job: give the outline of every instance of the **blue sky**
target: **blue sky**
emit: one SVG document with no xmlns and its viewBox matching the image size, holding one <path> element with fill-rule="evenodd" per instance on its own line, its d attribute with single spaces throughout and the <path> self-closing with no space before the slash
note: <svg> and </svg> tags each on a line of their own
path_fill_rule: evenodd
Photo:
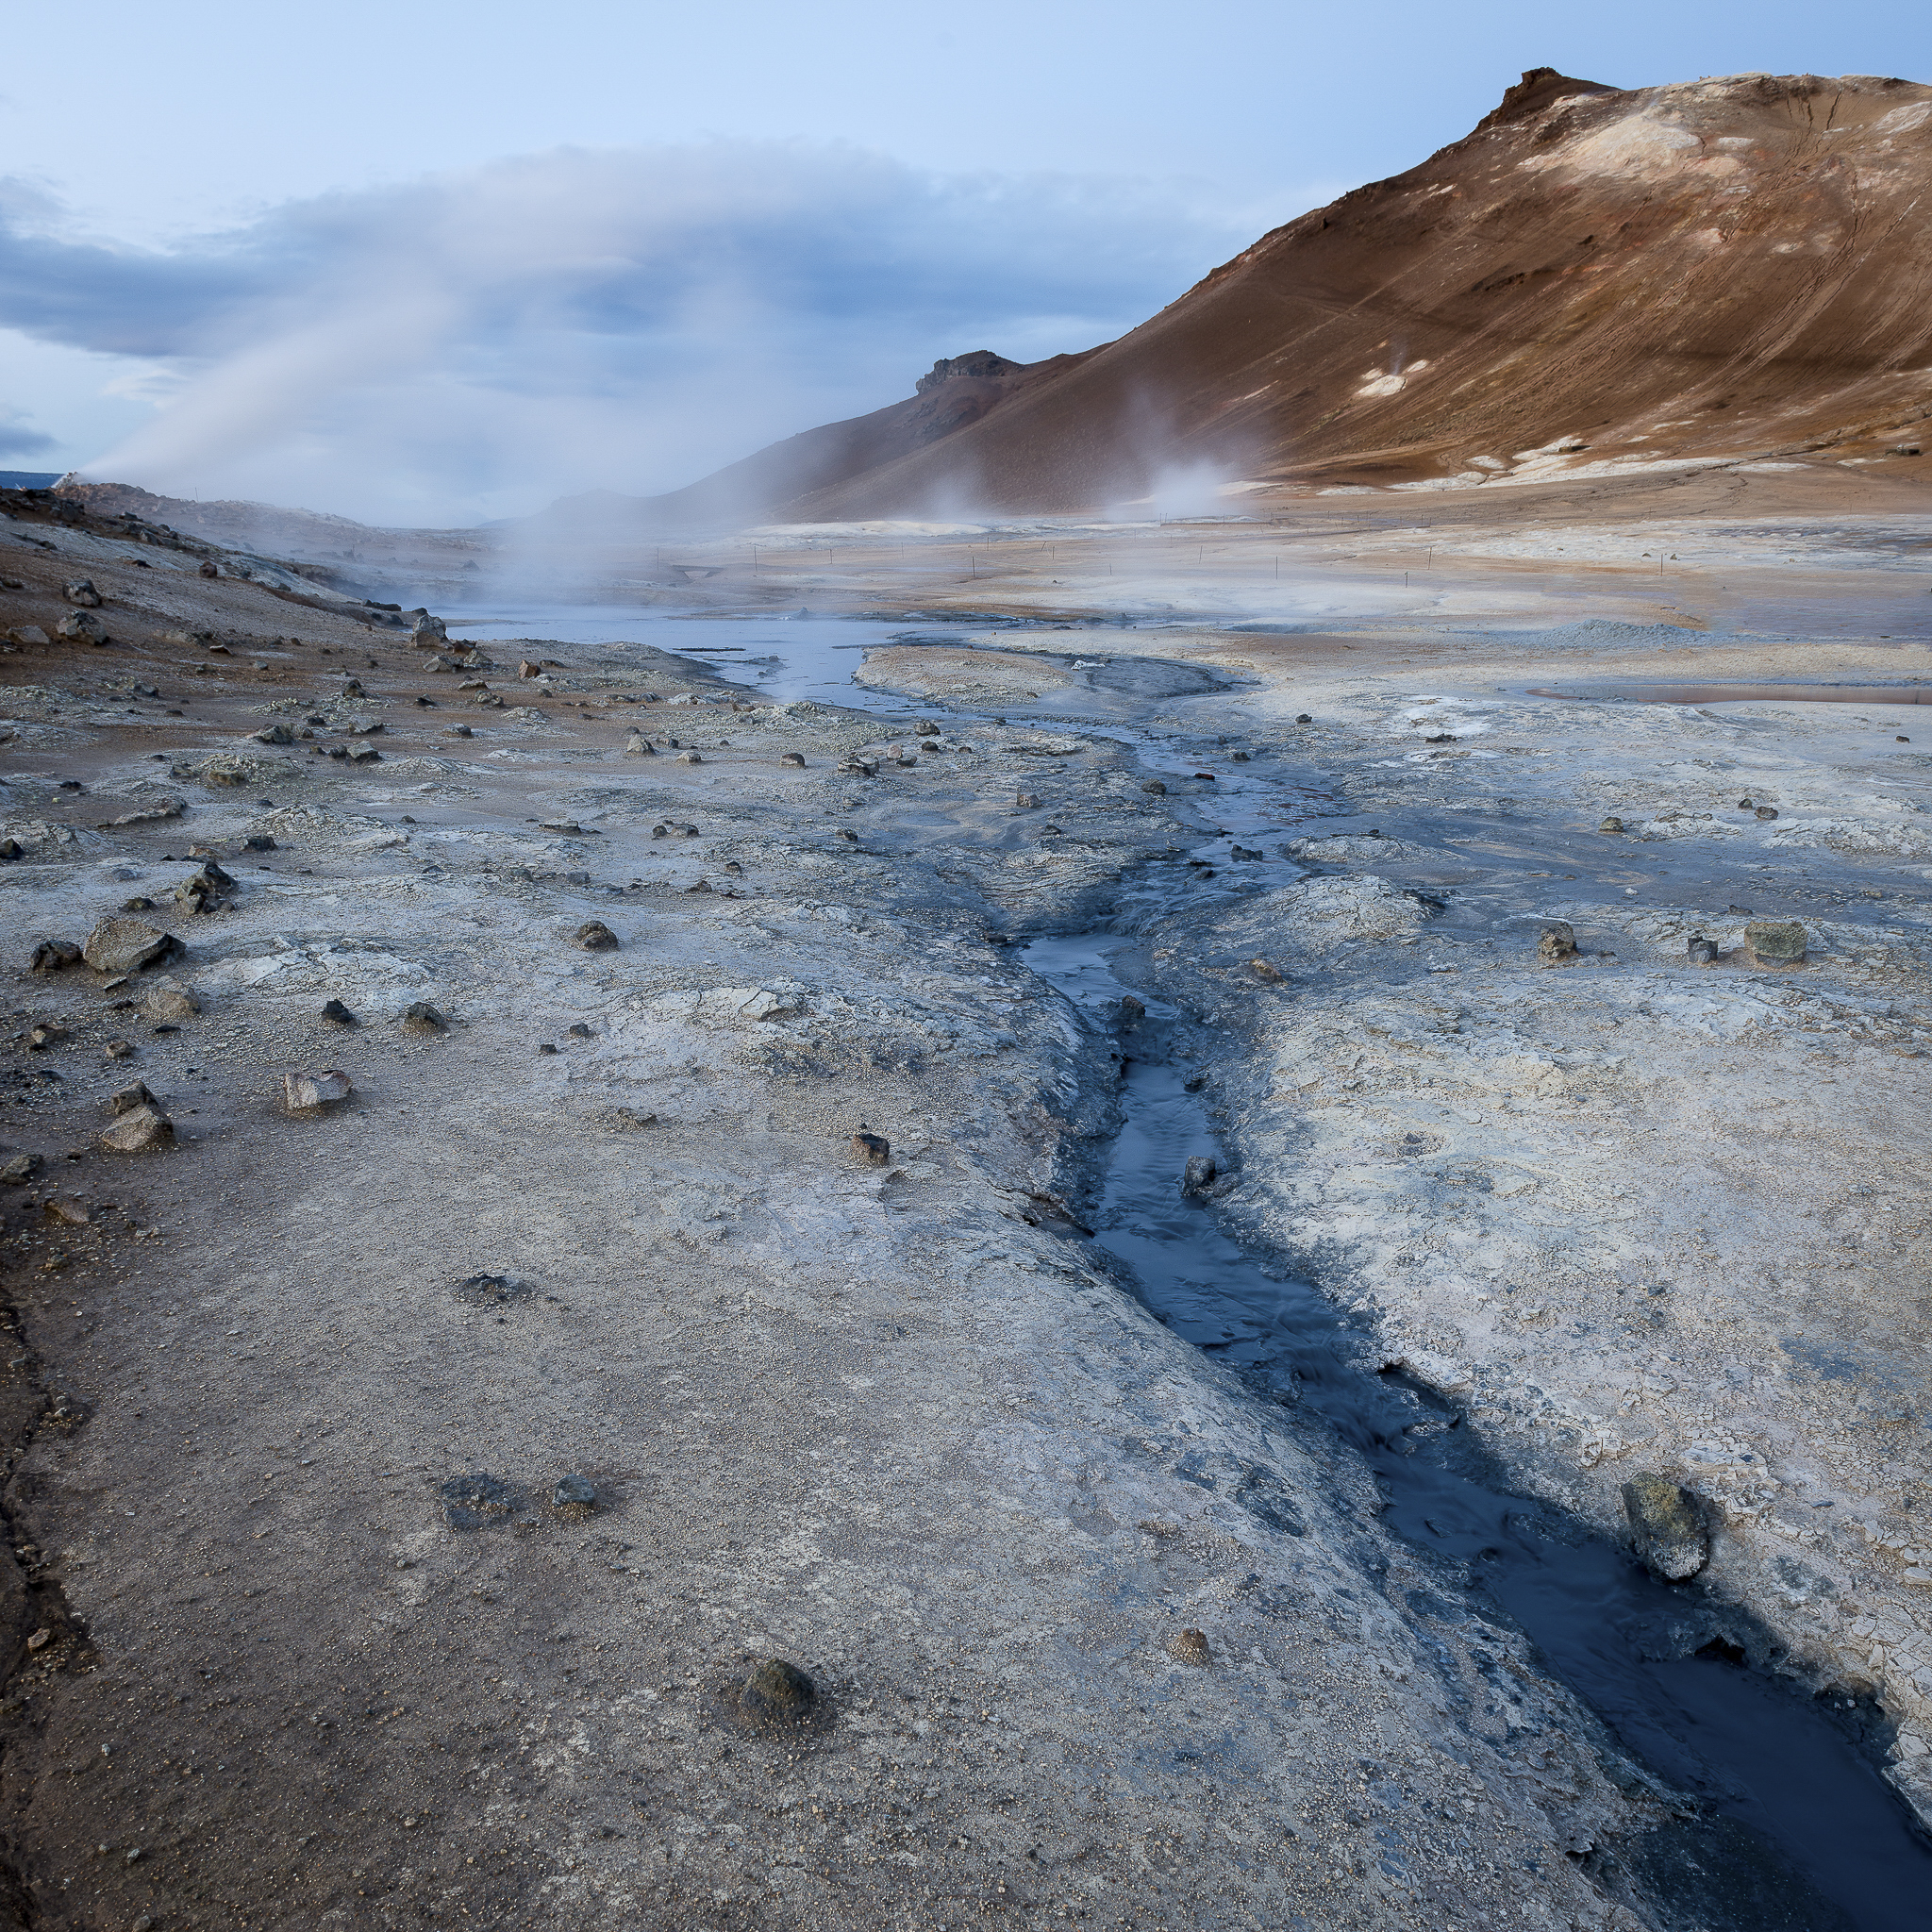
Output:
<svg viewBox="0 0 1932 1932">
<path fill-rule="evenodd" d="M 320 12 L 192 1 L 167 8 L 106 0 L 84 9 L 15 9 L 0 80 L 0 466 L 88 467 L 186 493 L 251 495 L 389 521 L 462 522 L 525 509 L 564 490 L 669 488 L 780 434 L 898 398 L 934 357 L 981 345 L 1027 358 L 1090 345 L 1132 325 L 1257 234 L 1356 183 L 1395 172 L 1465 132 L 1528 64 L 1629 87 L 1754 70 L 1932 75 L 1932 28 L 1924 6 L 1628 5 L 1619 8 L 1215 4 L 1008 4 L 926 10 L 874 4 L 666 6 L 339 0 Z"/>
</svg>

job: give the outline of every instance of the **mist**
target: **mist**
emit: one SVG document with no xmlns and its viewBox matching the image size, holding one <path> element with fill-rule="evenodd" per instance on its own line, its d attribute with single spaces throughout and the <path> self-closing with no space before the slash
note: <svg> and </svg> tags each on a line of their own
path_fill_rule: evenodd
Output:
<svg viewBox="0 0 1932 1932">
<path fill-rule="evenodd" d="M 556 150 L 388 189 L 286 203 L 243 226 L 151 252 L 74 239 L 42 194 L 0 201 L 0 323 L 45 341 L 130 358 L 152 413 L 137 429 L 79 465 L 84 475 L 172 494 L 251 498 L 403 525 L 463 525 L 532 511 L 557 495 L 603 489 L 642 495 L 677 488 L 774 440 L 899 399 L 936 357 L 986 346 L 1024 361 L 1117 337 L 1244 242 L 1247 223 L 1200 207 L 1181 189 L 1140 181 L 1052 175 L 941 175 L 846 144 L 722 142 L 622 150 Z"/>
</svg>

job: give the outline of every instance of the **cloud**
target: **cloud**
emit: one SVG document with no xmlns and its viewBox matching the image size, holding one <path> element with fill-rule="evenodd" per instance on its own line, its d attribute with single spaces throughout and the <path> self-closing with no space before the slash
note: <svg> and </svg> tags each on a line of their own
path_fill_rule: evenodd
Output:
<svg viewBox="0 0 1932 1932">
<path fill-rule="evenodd" d="M 21 412 L 0 404 L 0 456 L 36 454 L 51 449 L 55 446 L 53 438 L 31 428 Z"/>
<path fill-rule="evenodd" d="M 603 487 L 642 492 L 676 487 L 779 436 L 899 399 L 935 357 L 986 346 L 1024 360 L 1109 339 L 1146 316 L 1249 239 L 1246 225 L 1156 184 L 1059 175 L 939 175 L 842 144 L 720 142 L 695 145 L 545 153 L 385 190 L 289 203 L 240 229 L 147 252 L 75 238 L 29 186 L 0 183 L 0 325 L 52 341 L 142 360 L 140 393 L 158 400 L 150 422 L 83 467 L 99 477 L 308 504 L 391 521 L 456 521 L 534 507 L 556 492 Z"/>
</svg>

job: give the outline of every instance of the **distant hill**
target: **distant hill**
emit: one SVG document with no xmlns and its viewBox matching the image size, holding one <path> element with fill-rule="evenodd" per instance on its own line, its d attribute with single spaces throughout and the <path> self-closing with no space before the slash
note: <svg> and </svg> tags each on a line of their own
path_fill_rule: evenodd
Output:
<svg viewBox="0 0 1932 1932">
<path fill-rule="evenodd" d="M 1020 366 L 987 353 L 939 365 L 910 401 L 788 440 L 664 498 L 600 498 L 604 518 L 657 522 L 847 519 L 953 510 L 1073 510 L 1145 495 L 1168 468 L 1198 467 L 1261 483 L 1410 484 L 1572 474 L 1591 468 L 1804 447 L 1877 462 L 1913 445 L 1932 406 L 1932 89 L 1897 79 L 1752 75 L 1626 92 L 1535 69 L 1469 135 L 1395 178 L 1364 187 L 1265 236 L 1136 330 L 1087 354 Z M 568 520 L 591 509 L 582 500 L 544 513 Z"/>
</svg>

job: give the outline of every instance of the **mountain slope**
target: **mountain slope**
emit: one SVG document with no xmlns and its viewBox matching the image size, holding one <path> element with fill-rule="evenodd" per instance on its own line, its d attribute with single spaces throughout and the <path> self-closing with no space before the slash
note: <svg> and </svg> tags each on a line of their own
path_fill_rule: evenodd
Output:
<svg viewBox="0 0 1932 1932">
<path fill-rule="evenodd" d="M 1887 78 L 1750 75 L 1623 92 L 1542 70 L 1530 72 L 1472 133 L 1402 175 L 1362 188 L 1267 235 L 1129 335 L 1084 356 L 1036 366 L 948 432 L 900 448 L 871 431 L 914 403 L 796 438 L 659 504 L 691 509 L 705 502 L 798 520 L 914 514 L 938 509 L 1070 510 L 1144 495 L 1173 465 L 1263 481 L 1428 482 L 1815 445 L 1874 459 L 1913 434 L 1932 394 L 1932 88 Z"/>
</svg>

